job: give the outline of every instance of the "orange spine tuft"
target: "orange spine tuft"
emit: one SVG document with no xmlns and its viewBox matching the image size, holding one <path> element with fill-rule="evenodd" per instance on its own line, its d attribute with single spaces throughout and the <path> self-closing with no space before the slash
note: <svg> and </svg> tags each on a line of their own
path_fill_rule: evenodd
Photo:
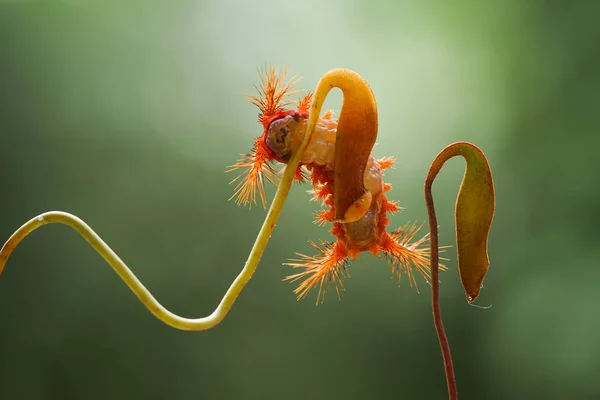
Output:
<svg viewBox="0 0 600 400">
<path fill-rule="evenodd" d="M 265 178 L 271 183 L 275 185 L 278 180 L 277 174 L 269 162 L 271 158 L 260 138 L 255 141 L 253 151 L 249 154 L 241 154 L 242 158 L 233 165 L 228 168 L 226 172 L 231 172 L 240 169 L 243 171 L 229 183 L 237 183 L 233 196 L 228 200 L 236 199 L 237 204 L 249 205 L 256 204 L 257 196 L 260 197 L 263 207 L 266 208 L 266 199 L 264 189 L 264 180 Z"/>
<path fill-rule="evenodd" d="M 305 269 L 301 272 L 287 277 L 284 279 L 293 282 L 304 279 L 294 291 L 297 295 L 299 300 L 305 297 L 313 287 L 318 286 L 317 304 L 322 303 L 330 284 L 333 283 L 339 300 L 341 297 L 341 293 L 344 289 L 342 278 L 350 276 L 347 271 L 347 264 L 348 252 L 340 241 L 333 243 L 329 243 L 321 241 L 321 246 L 309 241 L 309 243 L 319 251 L 319 255 L 311 257 L 299 254 L 300 259 L 294 260 L 290 260 L 291 262 L 284 264 L 296 268 Z"/>
</svg>

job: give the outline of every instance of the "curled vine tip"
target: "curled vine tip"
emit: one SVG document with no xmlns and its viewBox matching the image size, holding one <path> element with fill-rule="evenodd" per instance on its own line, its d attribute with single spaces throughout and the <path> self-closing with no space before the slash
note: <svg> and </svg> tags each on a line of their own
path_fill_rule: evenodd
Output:
<svg viewBox="0 0 600 400">
<path fill-rule="evenodd" d="M 466 169 L 456 202 L 455 215 L 458 262 L 460 277 L 468 302 L 472 303 L 479 295 L 482 284 L 490 265 L 488 254 L 488 239 L 495 208 L 495 193 L 491 169 L 484 153 L 476 146 L 467 142 L 458 142 L 448 146 L 439 153 L 433 162 L 427 176 L 426 187 L 430 190 L 434 179 L 446 161 L 455 156 L 463 156 L 466 161 Z"/>
</svg>

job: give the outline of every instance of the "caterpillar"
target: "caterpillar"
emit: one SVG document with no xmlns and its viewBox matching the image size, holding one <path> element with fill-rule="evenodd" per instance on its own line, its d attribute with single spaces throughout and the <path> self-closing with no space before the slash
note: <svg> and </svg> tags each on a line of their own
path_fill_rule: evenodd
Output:
<svg viewBox="0 0 600 400">
<path fill-rule="evenodd" d="M 386 193 L 391 189 L 391 185 L 383 182 L 383 172 L 394 164 L 394 158 L 377 159 L 370 155 L 362 172 L 364 192 L 342 215 L 336 215 L 335 200 L 340 191 L 336 192 L 334 182 L 336 174 L 334 161 L 336 146 L 338 121 L 333 120 L 333 110 L 327 110 L 320 116 L 313 134 L 301 157 L 300 165 L 295 173 L 295 181 L 302 183 L 310 180 L 313 189 L 309 190 L 313 201 L 320 201 L 325 208 L 316 213 L 315 223 L 322 225 L 331 224 L 331 234 L 337 239 L 333 242 L 308 242 L 319 252 L 314 256 L 302 255 L 284 264 L 299 271 L 284 279 L 301 282 L 294 292 L 302 300 L 314 287 L 318 287 L 317 303 L 323 303 L 329 285 L 333 283 L 339 299 L 344 286 L 342 279 L 348 276 L 348 262 L 366 251 L 377 257 L 385 256 L 391 264 L 392 272 L 399 284 L 403 274 L 407 275 L 411 286 L 417 286 L 414 271 L 422 275 L 426 282 L 430 283 L 428 234 L 414 240 L 423 224 L 410 223 L 388 233 L 387 227 L 390 221 L 388 216 L 402 210 L 396 202 L 388 200 Z M 263 126 L 263 133 L 255 139 L 252 150 L 229 168 L 228 172 L 242 170 L 231 183 L 236 183 L 233 196 L 238 205 L 253 205 L 259 198 L 264 208 L 266 204 L 264 188 L 265 179 L 276 186 L 278 174 L 275 164 L 286 164 L 299 147 L 306 129 L 313 94 L 308 93 L 296 101 L 290 100 L 290 96 L 299 93 L 295 88 L 300 80 L 297 76 L 286 80 L 288 72 L 271 66 L 259 70 L 260 84 L 255 85 L 258 95 L 247 95 L 247 100 L 259 109 L 258 122 Z"/>
</svg>

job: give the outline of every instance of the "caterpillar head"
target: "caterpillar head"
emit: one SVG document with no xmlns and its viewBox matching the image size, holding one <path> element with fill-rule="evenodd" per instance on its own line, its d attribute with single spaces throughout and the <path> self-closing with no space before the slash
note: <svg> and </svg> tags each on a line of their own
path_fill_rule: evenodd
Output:
<svg viewBox="0 0 600 400">
<path fill-rule="evenodd" d="M 263 134 L 255 139 L 252 151 L 248 154 L 242 154 L 242 158 L 227 170 L 231 171 L 241 169 L 242 171 L 231 183 L 236 182 L 235 192 L 231 199 L 235 198 L 237 203 L 250 206 L 256 203 L 258 195 L 262 204 L 266 209 L 266 200 L 264 190 L 264 178 L 275 185 L 277 181 L 277 173 L 271 165 L 275 162 L 286 163 L 290 158 L 300 129 L 302 120 L 307 118 L 312 94 L 308 94 L 299 101 L 287 100 L 288 97 L 299 92 L 293 89 L 300 79 L 295 77 L 285 82 L 287 70 L 279 70 L 273 66 L 259 70 L 260 84 L 255 86 L 259 96 L 247 95 L 248 101 L 259 108 L 259 121 L 263 127 Z M 297 103 L 297 109 L 286 109 L 285 107 Z"/>
</svg>

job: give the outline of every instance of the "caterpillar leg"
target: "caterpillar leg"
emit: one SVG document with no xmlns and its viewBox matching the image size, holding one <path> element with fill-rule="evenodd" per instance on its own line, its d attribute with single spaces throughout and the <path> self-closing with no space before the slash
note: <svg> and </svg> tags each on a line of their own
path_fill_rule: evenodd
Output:
<svg viewBox="0 0 600 400">
<path fill-rule="evenodd" d="M 418 272 L 425 280 L 429 284 L 431 284 L 431 278 L 429 262 L 430 252 L 429 243 L 429 232 L 418 240 L 411 243 L 419 231 L 423 224 L 411 223 L 395 230 L 389 234 L 384 239 L 380 250 L 387 256 L 392 266 L 392 272 L 396 277 L 399 285 L 403 274 L 407 275 L 411 287 L 414 285 L 418 292 L 417 282 L 415 278 L 414 271 Z M 440 269 L 444 270 L 447 268 L 440 264 Z"/>
<path fill-rule="evenodd" d="M 309 256 L 298 254 L 300 258 L 284 264 L 296 268 L 303 269 L 303 271 L 289 276 L 284 279 L 293 282 L 303 280 L 300 284 L 294 291 L 299 300 L 305 297 L 313 287 L 318 286 L 317 304 L 323 303 L 325 295 L 330 284 L 333 283 L 339 299 L 344 288 L 342 278 L 350 276 L 347 270 L 349 253 L 339 241 L 336 243 L 321 241 L 320 245 L 310 242 L 308 242 L 320 252 L 315 256 Z"/>
</svg>

